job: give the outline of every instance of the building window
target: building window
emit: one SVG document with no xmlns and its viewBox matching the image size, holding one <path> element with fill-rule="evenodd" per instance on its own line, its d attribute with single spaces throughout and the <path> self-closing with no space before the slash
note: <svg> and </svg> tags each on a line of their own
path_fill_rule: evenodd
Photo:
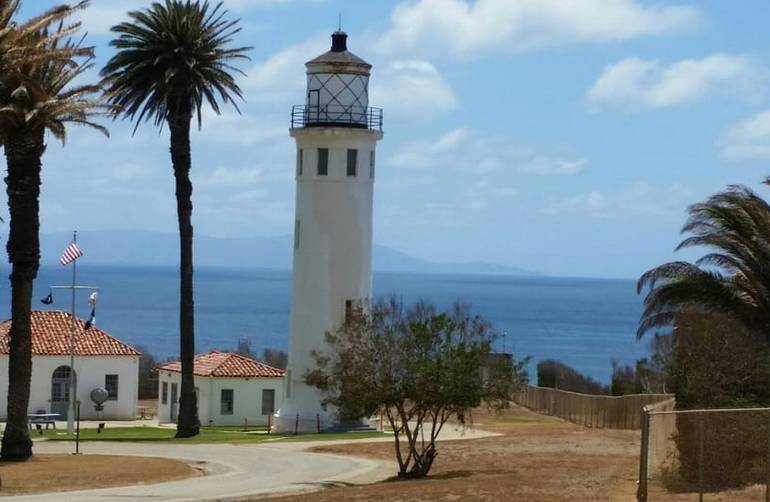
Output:
<svg viewBox="0 0 770 502">
<path fill-rule="evenodd" d="M 347 149 L 347 177 L 355 177 L 357 174 L 357 165 L 358 151 L 354 149 Z"/>
<path fill-rule="evenodd" d="M 328 162 L 329 152 L 327 148 L 318 148 L 318 159 L 317 172 L 318 176 L 328 176 Z"/>
<path fill-rule="evenodd" d="M 272 415 L 275 411 L 274 407 L 275 401 L 275 390 L 271 389 L 262 389 L 262 415 Z"/>
<path fill-rule="evenodd" d="M 300 241 L 300 222 L 297 218 L 295 221 L 294 243 L 294 249 L 299 249 Z"/>
<path fill-rule="evenodd" d="M 105 376 L 105 388 L 108 393 L 108 400 L 118 400 L 118 374 L 109 374 Z"/>
<path fill-rule="evenodd" d="M 375 172 L 375 152 L 373 149 L 370 153 L 370 178 L 374 180 Z"/>
<path fill-rule="evenodd" d="M 160 402 L 163 404 L 167 404 L 168 402 L 168 383 L 166 382 L 162 382 L 162 386 L 161 397 L 162 401 Z"/>
<path fill-rule="evenodd" d="M 221 415 L 229 415 L 233 414 L 234 408 L 234 393 L 233 389 L 221 389 Z"/>
<path fill-rule="evenodd" d="M 297 168 L 297 176 L 300 177 L 303 175 L 303 149 L 298 149 Z"/>
</svg>

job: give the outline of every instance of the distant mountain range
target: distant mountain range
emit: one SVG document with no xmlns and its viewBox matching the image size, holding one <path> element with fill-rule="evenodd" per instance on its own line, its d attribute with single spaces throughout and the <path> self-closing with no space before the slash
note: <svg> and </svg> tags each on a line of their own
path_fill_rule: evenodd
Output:
<svg viewBox="0 0 770 502">
<path fill-rule="evenodd" d="M 112 231 L 78 231 L 78 242 L 90 264 L 107 265 L 172 266 L 178 265 L 178 235 L 169 233 L 118 230 Z M 195 263 L 199 266 L 214 266 L 251 268 L 290 269 L 292 265 L 292 238 L 288 236 L 237 238 L 220 238 L 195 235 Z M 388 247 L 375 244 L 373 251 L 373 269 L 382 272 L 404 272 L 534 276 L 540 274 L 527 270 L 484 262 L 454 263 L 438 263 L 417 258 Z M 71 239 L 71 233 L 41 234 L 41 255 L 43 264 L 57 263 L 61 253 Z"/>
</svg>

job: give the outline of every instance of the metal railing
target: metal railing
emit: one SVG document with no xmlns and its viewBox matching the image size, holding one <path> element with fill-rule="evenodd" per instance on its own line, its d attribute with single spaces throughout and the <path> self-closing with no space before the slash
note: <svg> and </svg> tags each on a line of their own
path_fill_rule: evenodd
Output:
<svg viewBox="0 0 770 502">
<path fill-rule="evenodd" d="M 770 408 L 749 408 L 674 410 L 670 402 L 645 407 L 641 414 L 642 432 L 637 499 L 642 502 L 649 500 L 665 500 L 676 494 L 676 500 L 704 500 L 704 495 L 720 493 L 719 500 L 766 501 L 770 501 Z"/>
<path fill-rule="evenodd" d="M 297 105 L 292 107 L 291 118 L 291 128 L 320 127 L 331 127 L 335 126 L 357 128 L 379 131 L 381 132 L 383 127 L 383 110 L 379 108 L 356 106 L 326 105 L 322 106 L 311 106 Z"/>
</svg>

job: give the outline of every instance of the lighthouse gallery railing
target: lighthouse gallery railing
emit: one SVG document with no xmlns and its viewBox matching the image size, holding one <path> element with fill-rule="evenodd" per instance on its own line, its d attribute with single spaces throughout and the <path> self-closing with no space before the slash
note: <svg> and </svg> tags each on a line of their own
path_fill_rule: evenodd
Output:
<svg viewBox="0 0 770 502">
<path fill-rule="evenodd" d="M 333 105 L 315 106 L 296 105 L 292 107 L 291 128 L 337 126 L 358 128 L 381 131 L 383 126 L 383 112 L 381 108 Z"/>
</svg>

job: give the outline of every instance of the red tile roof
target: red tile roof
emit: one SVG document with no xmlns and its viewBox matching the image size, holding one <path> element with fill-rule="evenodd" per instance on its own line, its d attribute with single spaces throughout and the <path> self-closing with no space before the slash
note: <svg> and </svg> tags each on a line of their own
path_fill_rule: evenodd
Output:
<svg viewBox="0 0 770 502">
<path fill-rule="evenodd" d="M 213 351 L 208 353 L 194 356 L 194 374 L 200 376 L 223 377 L 249 377 L 276 378 L 284 376 L 284 371 L 235 353 Z M 159 365 L 157 369 L 166 371 L 181 372 L 181 363 L 176 361 Z"/>
<path fill-rule="evenodd" d="M 58 311 L 33 311 L 31 315 L 31 327 L 32 349 L 33 355 L 70 355 L 69 345 L 72 317 L 70 313 Z M 87 330 L 84 328 L 85 322 L 81 319 L 76 318 L 75 327 L 75 354 L 83 356 L 137 356 L 142 354 L 132 347 L 116 339 L 94 325 Z M 11 321 L 7 320 L 0 323 L 0 354 L 9 354 L 9 332 L 11 325 Z"/>
</svg>

